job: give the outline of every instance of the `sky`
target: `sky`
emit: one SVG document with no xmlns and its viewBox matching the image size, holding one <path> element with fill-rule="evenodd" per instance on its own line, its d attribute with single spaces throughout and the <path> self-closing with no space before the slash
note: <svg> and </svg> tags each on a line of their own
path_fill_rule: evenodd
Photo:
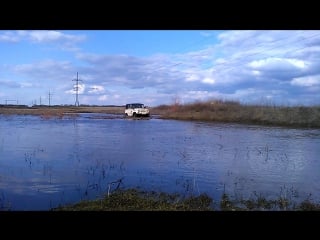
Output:
<svg viewBox="0 0 320 240">
<path fill-rule="evenodd" d="M 76 90 L 78 89 L 78 104 L 101 105 L 123 105 L 128 103 L 139 102 L 149 106 L 156 106 L 178 102 L 184 104 L 199 101 L 224 100 L 237 101 L 243 104 L 266 104 L 286 106 L 309 106 L 320 105 L 320 31 L 310 30 L 190 30 L 18 30 L 0 30 L 0 104 L 48 105 L 50 99 L 50 105 L 76 105 Z M 79 81 L 76 86 L 77 72 Z"/>
</svg>

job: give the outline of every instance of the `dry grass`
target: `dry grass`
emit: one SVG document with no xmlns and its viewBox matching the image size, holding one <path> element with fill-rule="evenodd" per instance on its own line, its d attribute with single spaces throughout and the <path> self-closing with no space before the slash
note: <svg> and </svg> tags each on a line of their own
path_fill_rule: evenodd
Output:
<svg viewBox="0 0 320 240">
<path fill-rule="evenodd" d="M 314 128 L 320 128 L 320 107 L 305 107 L 301 106 L 289 107 L 262 105 L 241 105 L 240 103 L 232 101 L 228 101 L 214 100 L 216 101 L 198 102 L 177 106 L 176 104 L 170 105 L 162 105 L 152 109 L 153 113 L 161 114 L 162 118 L 185 120 L 216 121 L 214 122 L 226 122 L 267 125 L 288 126 Z"/>
<path fill-rule="evenodd" d="M 45 106 L 43 107 L 39 107 L 37 108 L 33 107 L 27 108 L 29 107 L 21 108 L 14 108 L 0 107 L 0 114 L 11 115 L 16 115 L 14 114 L 23 115 L 39 115 L 45 119 L 53 117 L 63 118 L 62 117 L 67 114 L 78 113 L 101 113 L 120 114 L 124 114 L 124 107 L 113 107 L 95 106 L 81 107 L 83 106 L 77 107 L 73 107 L 55 106 L 49 107 Z"/>
</svg>

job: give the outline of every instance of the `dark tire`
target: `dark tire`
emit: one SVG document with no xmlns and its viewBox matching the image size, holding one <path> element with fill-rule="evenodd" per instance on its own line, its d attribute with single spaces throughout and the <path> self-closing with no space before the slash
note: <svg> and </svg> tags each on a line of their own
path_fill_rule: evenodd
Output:
<svg viewBox="0 0 320 240">
<path fill-rule="evenodd" d="M 134 117 L 136 117 L 136 113 L 134 111 L 133 116 Z"/>
</svg>

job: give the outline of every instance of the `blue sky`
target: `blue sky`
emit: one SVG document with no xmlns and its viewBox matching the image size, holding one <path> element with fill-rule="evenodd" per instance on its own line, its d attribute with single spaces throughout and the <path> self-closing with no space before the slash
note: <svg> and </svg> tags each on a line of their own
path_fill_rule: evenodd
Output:
<svg viewBox="0 0 320 240">
<path fill-rule="evenodd" d="M 149 106 L 155 106 L 163 104 L 171 104 L 177 99 L 182 103 L 215 99 L 232 100 L 247 104 L 306 105 L 320 105 L 320 31 L 303 30 L 259 30 L 255 31 L 243 30 L 232 31 L 194 30 L 94 30 L 82 31 L 36 30 L 12 31 L 0 31 L 0 104 L 9 103 L 14 103 L 30 105 L 49 102 L 49 91 L 51 95 L 51 104 L 75 104 L 75 79 L 78 71 L 80 81 L 79 87 L 79 104 L 110 105 L 121 105 L 132 102 L 141 102 Z"/>
</svg>

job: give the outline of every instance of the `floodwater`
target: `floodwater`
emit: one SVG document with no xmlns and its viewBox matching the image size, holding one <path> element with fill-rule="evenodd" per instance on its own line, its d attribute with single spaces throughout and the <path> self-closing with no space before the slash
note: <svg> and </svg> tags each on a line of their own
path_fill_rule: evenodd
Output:
<svg viewBox="0 0 320 240">
<path fill-rule="evenodd" d="M 248 198 L 260 194 L 269 199 L 292 196 L 292 200 L 301 201 L 307 199 L 318 202 L 320 198 L 320 129 L 299 129 L 246 125 L 164 120 L 154 118 L 141 120 L 125 119 L 113 115 L 101 114 L 81 114 L 78 118 L 71 117 L 44 119 L 37 116 L 0 115 L 0 210 L 49 210 L 60 205 L 71 204 L 79 201 L 98 198 L 117 189 L 137 188 L 141 190 L 163 191 L 170 193 L 179 193 L 183 196 L 196 196 L 202 193 L 206 193 L 218 202 L 224 192 L 238 198 Z"/>
</svg>

